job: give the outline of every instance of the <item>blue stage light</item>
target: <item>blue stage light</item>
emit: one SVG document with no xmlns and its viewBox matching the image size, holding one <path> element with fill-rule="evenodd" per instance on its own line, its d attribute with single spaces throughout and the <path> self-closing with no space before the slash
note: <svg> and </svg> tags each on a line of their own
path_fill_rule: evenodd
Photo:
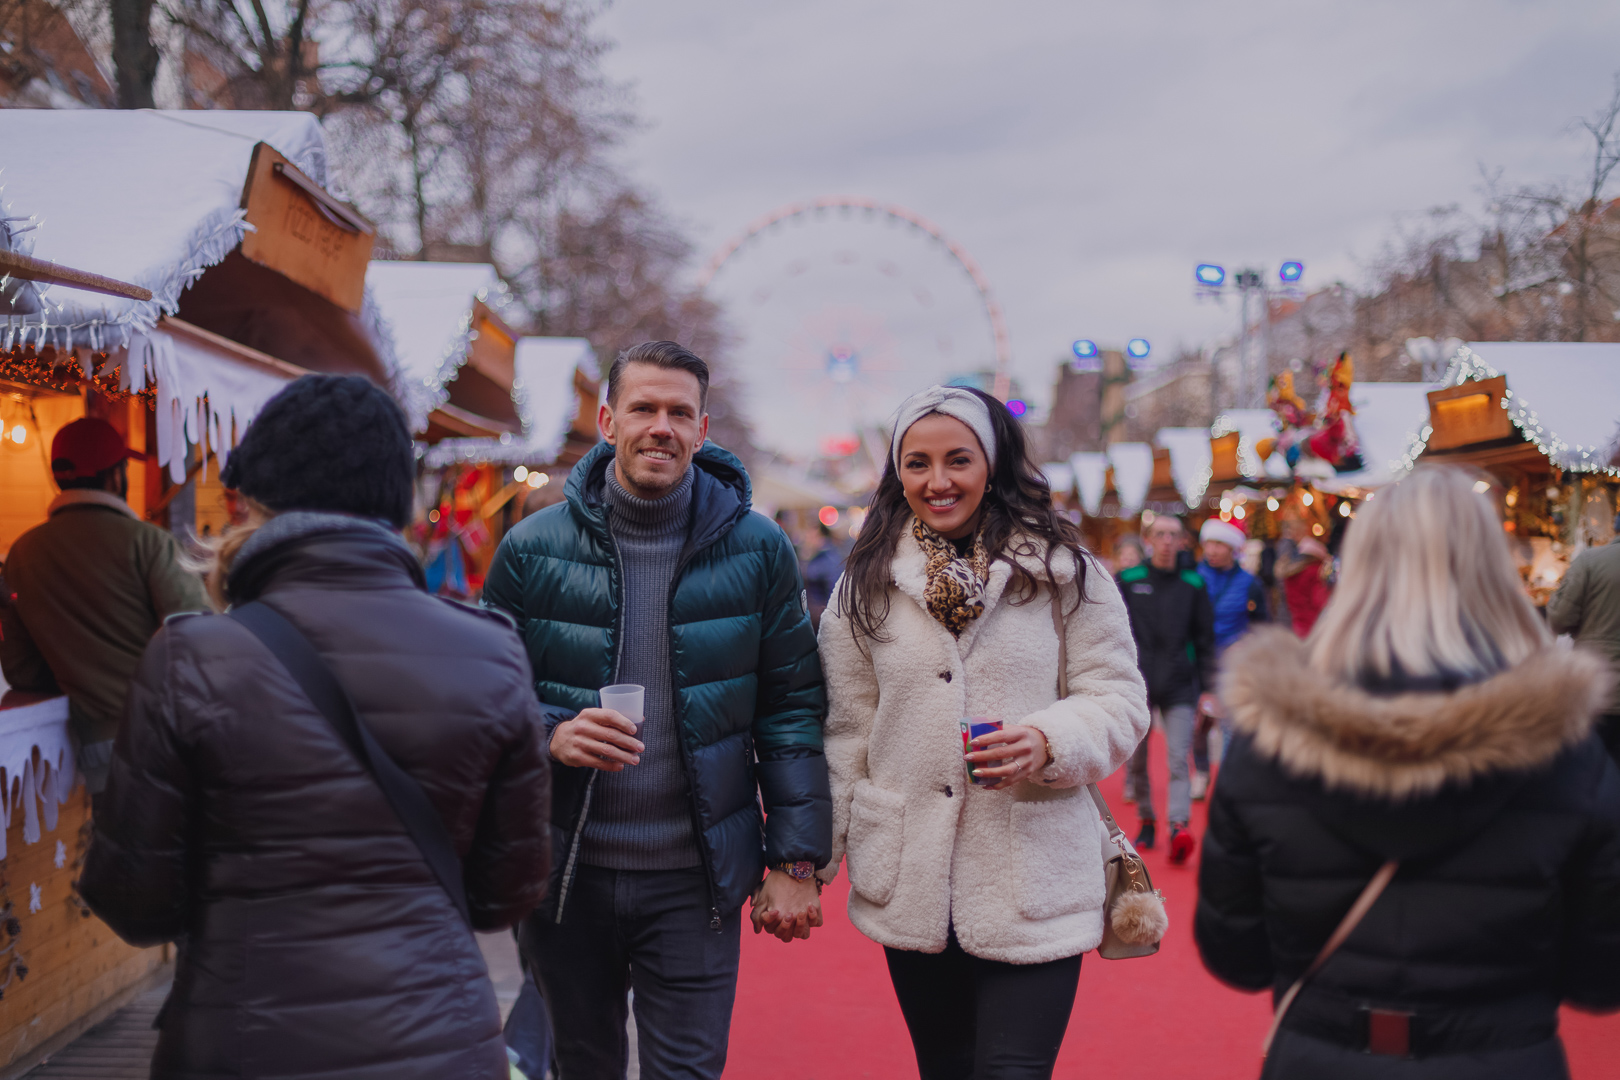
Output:
<svg viewBox="0 0 1620 1080">
<path fill-rule="evenodd" d="M 1073 352 L 1077 359 L 1086 360 L 1096 359 L 1099 355 L 1099 349 L 1093 340 L 1082 339 L 1074 342 L 1072 346 Z"/>
<path fill-rule="evenodd" d="M 1129 356 L 1138 360 L 1146 358 L 1150 352 L 1150 344 L 1145 338 L 1133 338 L 1128 343 L 1126 349 Z"/>
<path fill-rule="evenodd" d="M 1200 284 L 1209 287 L 1219 287 L 1224 284 L 1226 273 L 1224 267 L 1216 264 L 1199 264 L 1195 269 L 1195 275 Z"/>
<path fill-rule="evenodd" d="M 1299 281 L 1303 275 L 1304 267 L 1302 263 L 1297 261 L 1289 261 L 1283 263 L 1279 271 L 1279 279 L 1285 283 L 1291 283 Z"/>
</svg>

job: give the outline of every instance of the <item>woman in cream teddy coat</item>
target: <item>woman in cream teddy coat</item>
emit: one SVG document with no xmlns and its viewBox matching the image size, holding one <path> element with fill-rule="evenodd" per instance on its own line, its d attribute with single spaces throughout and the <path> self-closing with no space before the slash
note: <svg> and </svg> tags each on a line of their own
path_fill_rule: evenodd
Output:
<svg viewBox="0 0 1620 1080">
<path fill-rule="evenodd" d="M 886 612 L 874 637 L 851 614 L 853 588 L 842 582 L 818 632 L 829 702 L 825 739 L 834 807 L 833 859 L 820 876 L 830 881 L 843 857 L 848 862 L 851 922 L 886 948 L 925 1080 L 931 1075 L 921 1036 L 895 963 L 901 950 L 930 955 L 954 950 L 1001 965 L 1037 965 L 1072 957 L 1076 979 L 1080 954 L 1097 946 L 1103 933 L 1102 825 L 1084 786 L 1118 770 L 1150 727 L 1146 695 L 1122 598 L 1107 573 L 1087 559 L 1084 603 L 1077 602 L 1079 557 L 1067 546 L 1046 558 L 1048 543 L 1018 528 L 985 563 L 979 612 L 954 634 L 929 607 L 929 537 L 903 503 L 890 510 L 903 518 L 891 563 Z M 977 494 L 987 506 L 1014 482 L 1050 507 L 1050 494 L 1025 460 L 1021 429 L 1002 404 L 963 390 L 938 388 L 909 410 L 958 417 L 997 453 Z M 976 786 L 967 776 L 958 720 L 971 715 L 1033 728 L 1044 740 L 1045 758 L 998 788 Z M 874 528 L 879 501 L 900 499 L 898 473 L 921 475 L 907 430 L 916 420 L 903 405 L 895 436 L 895 463 L 876 492 L 866 528 Z M 1051 611 L 1055 585 L 1066 621 L 1069 697 L 1057 699 L 1059 645 Z M 922 510 L 949 510 L 957 487 L 945 480 L 925 490 L 908 477 L 906 495 L 926 499 Z M 1075 986 L 1070 982 L 1059 1020 L 1065 1025 Z M 846 574 L 857 574 L 858 547 Z"/>
</svg>

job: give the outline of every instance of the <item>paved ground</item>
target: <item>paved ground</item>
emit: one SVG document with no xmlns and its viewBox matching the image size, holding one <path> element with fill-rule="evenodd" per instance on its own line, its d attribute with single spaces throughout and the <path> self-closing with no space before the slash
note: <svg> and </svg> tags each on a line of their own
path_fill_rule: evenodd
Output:
<svg viewBox="0 0 1620 1080">
<path fill-rule="evenodd" d="M 158 1033 L 151 1027 L 168 991 L 167 983 L 146 993 L 27 1074 L 27 1080 L 147 1080 Z M 503 1017 L 510 1009 L 521 987 L 522 979 L 515 943 L 510 933 L 479 935 L 480 945 L 487 962 Z"/>
<path fill-rule="evenodd" d="M 158 1037 L 152 1023 L 168 992 L 168 985 L 164 984 L 149 991 L 27 1074 L 28 1080 L 145 1080 Z"/>
</svg>

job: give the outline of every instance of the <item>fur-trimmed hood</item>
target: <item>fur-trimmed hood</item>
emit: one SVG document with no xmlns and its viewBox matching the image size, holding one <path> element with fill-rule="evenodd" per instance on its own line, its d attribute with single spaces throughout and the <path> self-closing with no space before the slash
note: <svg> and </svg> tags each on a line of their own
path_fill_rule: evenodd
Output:
<svg viewBox="0 0 1620 1080">
<path fill-rule="evenodd" d="M 1412 692 L 1382 697 L 1345 683 L 1330 682 L 1308 665 L 1306 645 L 1282 628 L 1260 628 L 1232 647 L 1225 657 L 1220 693 L 1238 731 L 1251 737 L 1256 751 L 1299 779 L 1319 779 L 1327 790 L 1398 802 L 1433 794 L 1448 785 L 1463 786 L 1496 774 L 1528 771 L 1549 763 L 1560 751 L 1588 737 L 1613 680 L 1601 658 L 1581 650 L 1551 646 L 1496 676 L 1447 692 Z"/>
</svg>

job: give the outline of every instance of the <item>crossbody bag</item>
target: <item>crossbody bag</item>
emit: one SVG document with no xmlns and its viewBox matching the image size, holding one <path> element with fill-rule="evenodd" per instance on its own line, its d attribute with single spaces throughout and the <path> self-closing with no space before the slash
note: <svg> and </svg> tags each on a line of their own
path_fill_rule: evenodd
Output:
<svg viewBox="0 0 1620 1080">
<path fill-rule="evenodd" d="M 282 665 L 376 783 L 470 930 L 472 925 L 460 858 L 445 823 L 421 786 L 388 755 L 361 720 L 342 684 L 305 635 L 275 610 L 262 602 L 254 601 L 231 610 L 227 616 L 252 633 Z"/>
<path fill-rule="evenodd" d="M 1158 951 L 1162 937 L 1168 926 L 1162 894 L 1153 887 L 1146 865 L 1114 818 L 1097 784 L 1087 784 L 1089 794 L 1108 832 L 1102 846 L 1106 888 L 1103 937 L 1097 948 L 1098 955 L 1107 959 L 1125 959 L 1152 955 Z M 1057 697 L 1061 701 L 1069 696 L 1067 633 L 1061 610 L 1061 591 L 1054 586 L 1051 608 L 1058 645 Z"/>
</svg>

